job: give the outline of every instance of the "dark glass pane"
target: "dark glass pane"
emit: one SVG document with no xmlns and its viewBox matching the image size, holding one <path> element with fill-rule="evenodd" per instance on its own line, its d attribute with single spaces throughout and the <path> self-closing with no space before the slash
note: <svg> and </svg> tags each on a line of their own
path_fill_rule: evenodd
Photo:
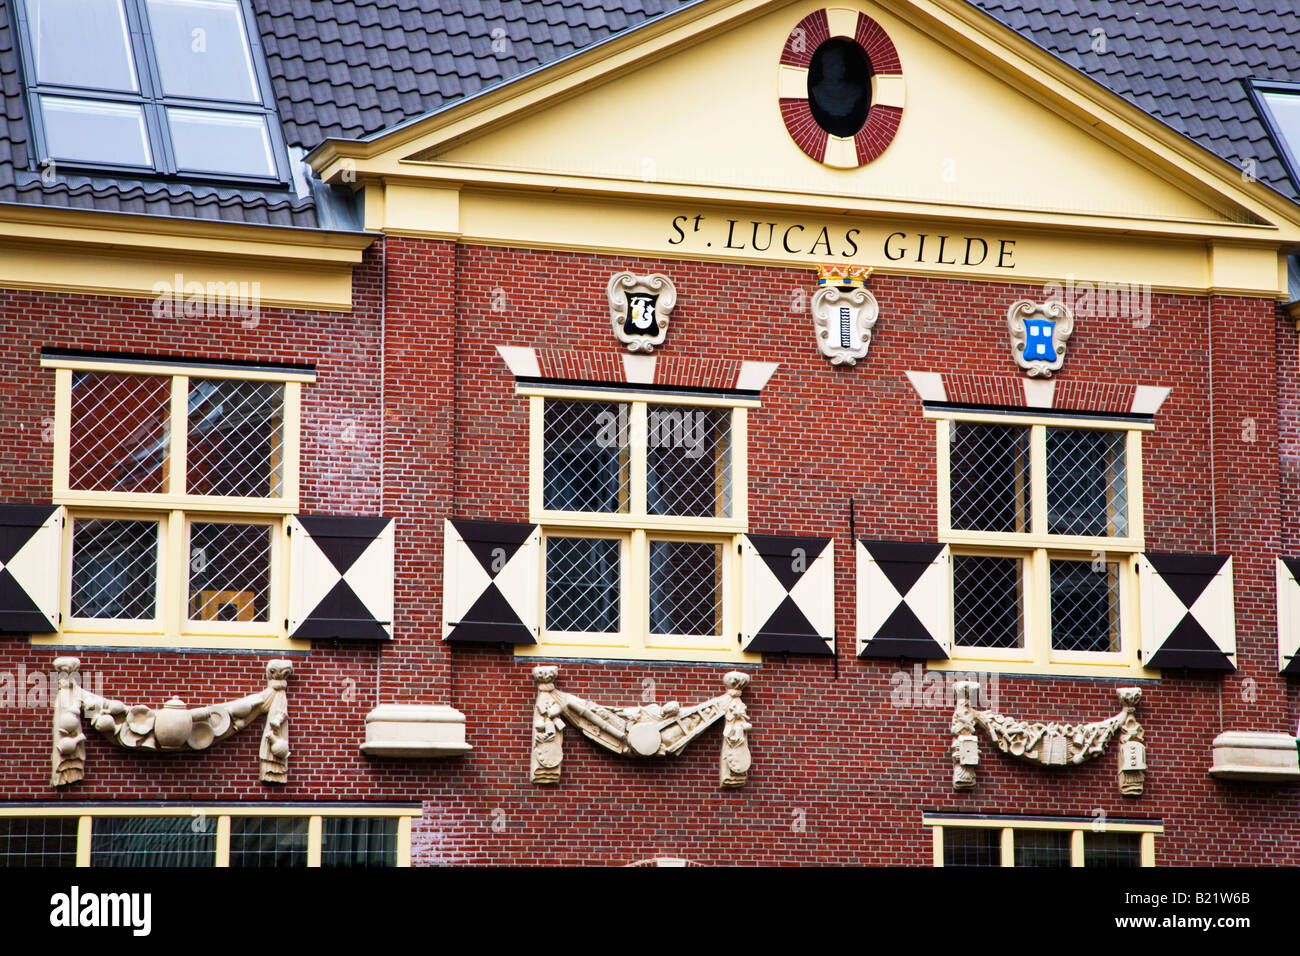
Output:
<svg viewBox="0 0 1300 956">
<path fill-rule="evenodd" d="M 141 107 L 136 105 L 46 96 L 40 96 L 48 153 L 51 159 L 149 167 L 152 161 Z"/>
<path fill-rule="evenodd" d="M 73 560 L 70 608 L 73 617 L 82 618 L 128 620 L 151 620 L 156 617 L 159 522 L 153 521 L 75 518 L 73 529 Z"/>
<path fill-rule="evenodd" d="M 621 582 L 620 557 L 620 543 L 617 539 L 551 537 L 547 539 L 546 562 L 546 627 L 553 631 L 593 633 L 615 633 L 619 631 Z"/>
<path fill-rule="evenodd" d="M 547 400 L 544 407 L 544 442 L 543 507 L 548 510 L 612 513 L 629 511 L 630 463 L 628 444 L 629 405 L 618 403 Z"/>
<path fill-rule="evenodd" d="M 1071 865 L 1071 833 L 1067 830 L 1027 830 L 1016 830 L 1014 835 L 1015 867 L 1067 867 Z"/>
<path fill-rule="evenodd" d="M 92 823 L 91 867 L 210 867 L 215 865 L 215 855 L 217 820 L 215 816 L 196 815 L 181 817 L 98 817 Z"/>
<path fill-rule="evenodd" d="M 323 817 L 321 863 L 322 867 L 396 867 L 398 822 L 396 818 L 371 818 Z"/>
<path fill-rule="evenodd" d="M 649 566 L 650 630 L 652 634 L 700 637 L 718 636 L 721 631 L 722 597 L 721 546 L 713 543 L 672 541 L 651 541 Z"/>
<path fill-rule="evenodd" d="M 188 413 L 187 494 L 250 497 L 274 497 L 280 495 L 283 465 L 283 385 L 279 383 L 218 379 L 191 379 L 189 384 Z"/>
<path fill-rule="evenodd" d="M 1015 648 L 1023 646 L 1022 574 L 1023 564 L 1021 559 L 957 554 L 953 558 L 954 639 L 958 646 L 992 648 Z"/>
<path fill-rule="evenodd" d="M 676 407 L 649 405 L 647 412 L 647 510 L 652 515 L 726 517 L 730 515 L 731 483 L 730 409 Z"/>
<path fill-rule="evenodd" d="M 1098 570 L 1091 561 L 1072 561 L 1053 559 L 1050 566 L 1052 641 L 1052 649 L 1072 651 L 1114 652 L 1119 650 L 1119 565 L 1114 563 L 1102 563 Z"/>
<path fill-rule="evenodd" d="M 1048 428 L 1046 432 L 1048 529 L 1051 534 L 1094 536 L 1127 536 L 1126 436 L 1124 432 L 1086 429 Z"/>
<path fill-rule="evenodd" d="M 271 529 L 269 525 L 195 522 L 190 525 L 189 578 L 189 618 L 198 621 L 265 622 L 269 620 L 269 605 L 271 574 Z"/>
<path fill-rule="evenodd" d="M 75 490 L 159 493 L 168 492 L 168 467 L 170 448 L 170 404 L 171 382 L 170 377 L 74 371 L 72 379 L 70 417 L 69 484 Z"/>
<path fill-rule="evenodd" d="M 996 828 L 952 827 L 945 827 L 943 831 L 944 867 L 996 867 L 1001 865 L 1001 830 Z"/>
<path fill-rule="evenodd" d="M 177 167 L 183 171 L 221 173 L 225 174 L 270 177 L 276 174 L 265 118 L 262 114 L 235 113 L 167 108 Z"/>
<path fill-rule="evenodd" d="M 73 867 L 76 863 L 78 817 L 0 817 L 0 867 Z"/>
<path fill-rule="evenodd" d="M 1141 833 L 1084 832 L 1084 865 L 1088 867 L 1135 868 L 1141 866 Z"/>
<path fill-rule="evenodd" d="M 1024 533 L 1030 531 L 1030 468 L 1029 429 L 1025 427 L 955 421 L 950 424 L 950 467 L 951 527 L 955 530 L 969 530 Z"/>
<path fill-rule="evenodd" d="M 237 0 L 148 0 L 148 15 L 164 93 L 168 95 L 220 101 L 259 102 L 251 55 L 240 4 Z"/>
<path fill-rule="evenodd" d="M 231 825 L 229 866 L 234 867 L 307 867 L 309 818 L 305 817 L 253 817 L 231 816 Z"/>
<path fill-rule="evenodd" d="M 138 89 L 124 9 L 121 0 L 26 0 L 37 82 L 46 84 L 130 92 Z"/>
<path fill-rule="evenodd" d="M 853 137 L 865 123 L 870 105 L 871 81 L 871 68 L 865 53 L 857 43 L 845 37 L 836 37 L 823 42 L 813 54 L 808 73 L 808 101 L 814 119 L 822 129 L 833 136 Z"/>
</svg>

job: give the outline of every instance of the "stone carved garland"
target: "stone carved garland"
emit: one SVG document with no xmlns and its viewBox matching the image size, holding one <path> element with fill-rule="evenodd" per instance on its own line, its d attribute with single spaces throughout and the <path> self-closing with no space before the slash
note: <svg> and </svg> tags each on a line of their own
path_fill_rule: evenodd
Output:
<svg viewBox="0 0 1300 956">
<path fill-rule="evenodd" d="M 266 664 L 267 687 L 257 693 L 232 701 L 187 710 L 185 702 L 173 697 L 157 710 L 141 705 L 129 705 L 89 692 L 80 685 L 79 658 L 59 657 L 53 662 L 59 681 L 53 714 L 52 787 L 80 781 L 84 776 L 85 740 L 80 721 L 83 716 L 90 720 L 94 729 L 111 742 L 126 749 L 173 751 L 203 750 L 243 729 L 264 713 L 266 720 L 260 747 L 260 779 L 266 783 L 285 783 L 287 776 L 289 751 L 287 730 L 288 716 L 286 685 L 293 668 L 291 661 L 275 659 Z"/>
<path fill-rule="evenodd" d="M 1015 719 L 991 710 L 975 710 L 971 704 L 971 696 L 980 687 L 976 681 L 960 681 L 955 684 L 956 705 L 952 721 L 953 788 L 957 790 L 974 788 L 979 757 L 977 728 L 982 729 L 1001 751 L 1019 759 L 1050 767 L 1082 764 L 1100 755 L 1117 731 L 1120 736 L 1119 771 L 1118 775 L 1120 791 L 1127 796 L 1140 796 L 1143 791 L 1146 766 L 1143 728 L 1136 718 L 1135 709 L 1141 697 L 1141 689 L 1136 687 L 1117 688 L 1123 710 L 1108 719 L 1087 724 L 1035 723 Z"/>
<path fill-rule="evenodd" d="M 684 708 L 676 702 L 612 709 L 556 689 L 558 666 L 542 665 L 531 671 L 538 689 L 533 720 L 530 778 L 534 784 L 551 784 L 559 782 L 565 718 L 595 743 L 617 754 L 632 757 L 659 757 L 675 755 L 718 720 L 725 721 L 719 767 L 720 785 L 725 788 L 743 787 L 752 761 L 746 737 L 752 727 L 741 694 L 749 682 L 749 674 L 733 670 L 724 675 L 725 693 L 696 705 Z"/>
</svg>

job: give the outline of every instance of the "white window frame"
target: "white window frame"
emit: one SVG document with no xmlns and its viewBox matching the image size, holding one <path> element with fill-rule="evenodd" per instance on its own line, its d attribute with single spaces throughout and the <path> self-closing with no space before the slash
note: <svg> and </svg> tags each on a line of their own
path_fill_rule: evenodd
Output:
<svg viewBox="0 0 1300 956">
<path fill-rule="evenodd" d="M 516 656 L 531 657 L 757 663 L 762 656 L 741 651 L 738 639 L 741 607 L 739 544 L 748 522 L 747 467 L 747 410 L 759 407 L 757 399 L 689 393 L 638 391 L 623 388 L 518 386 L 515 393 L 528 397 L 530 422 L 529 491 L 530 520 L 542 528 L 539 589 L 541 627 L 538 644 L 515 646 Z M 548 510 L 543 508 L 544 404 L 547 399 L 629 403 L 630 496 L 628 512 L 608 513 Z M 659 516 L 647 513 L 647 444 L 648 406 L 730 409 L 731 499 L 728 517 Z M 622 595 L 619 634 L 583 634 L 550 631 L 546 626 L 546 544 L 548 537 L 617 537 L 621 542 Z M 649 620 L 649 545 L 652 540 L 717 542 L 721 546 L 722 608 L 720 632 L 716 638 L 650 634 Z"/>
<path fill-rule="evenodd" d="M 301 386 L 316 381 L 314 372 L 193 362 L 89 356 L 43 355 L 40 365 L 55 371 L 55 413 L 53 425 L 53 502 L 68 507 L 64 535 L 60 631 L 51 635 L 31 635 L 33 646 L 146 647 L 278 650 L 308 650 L 311 642 L 288 638 L 285 625 L 288 589 L 288 518 L 299 509 Z M 93 491 L 70 488 L 71 402 L 73 375 L 79 372 L 170 377 L 168 483 L 166 492 Z M 183 492 L 187 471 L 188 429 L 188 392 L 190 379 L 219 379 L 278 383 L 282 388 L 280 494 L 264 497 L 194 495 Z M 73 618 L 71 614 L 72 536 L 76 519 L 93 518 L 159 521 L 160 533 L 157 615 L 153 621 Z M 250 523 L 270 526 L 270 584 L 267 621 L 191 621 L 189 614 L 189 527 L 193 521 L 219 523 Z"/>
<path fill-rule="evenodd" d="M 1158 678 L 1160 673 L 1143 667 L 1140 657 L 1140 626 L 1137 557 L 1145 548 L 1143 512 L 1141 434 L 1154 428 L 1151 422 L 1095 417 L 990 412 L 926 408 L 924 417 L 935 422 L 938 540 L 949 545 L 954 556 L 975 555 L 1018 557 L 1023 561 L 1024 642 L 1021 648 L 981 648 L 957 644 L 954 606 L 952 658 L 931 663 L 932 670 L 968 670 L 1035 675 Z M 1030 532 L 977 531 L 951 528 L 950 440 L 952 422 L 1029 427 L 1030 433 Z M 1047 483 L 1046 429 L 1071 428 L 1124 432 L 1128 534 L 1122 537 L 1047 534 Z M 1055 650 L 1052 646 L 1050 568 L 1051 559 L 1094 560 L 1100 558 L 1119 565 L 1119 651 L 1107 652 Z"/>
</svg>

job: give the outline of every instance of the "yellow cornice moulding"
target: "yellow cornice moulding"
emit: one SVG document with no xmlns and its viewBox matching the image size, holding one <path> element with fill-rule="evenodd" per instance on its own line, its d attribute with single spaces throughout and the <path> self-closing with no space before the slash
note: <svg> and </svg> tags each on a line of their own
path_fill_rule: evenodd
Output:
<svg viewBox="0 0 1300 956">
<path fill-rule="evenodd" d="M 184 285 L 197 282 L 206 289 L 215 286 L 254 290 L 258 306 L 329 311 L 352 311 L 352 271 L 377 235 L 16 205 L 0 205 L 0 287 L 156 299 L 161 285 L 171 290 L 180 276 Z"/>
</svg>

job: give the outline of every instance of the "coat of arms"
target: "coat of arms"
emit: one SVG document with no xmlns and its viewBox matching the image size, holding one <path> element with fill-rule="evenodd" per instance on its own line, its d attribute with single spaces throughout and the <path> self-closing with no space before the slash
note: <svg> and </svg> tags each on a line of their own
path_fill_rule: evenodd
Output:
<svg viewBox="0 0 1300 956">
<path fill-rule="evenodd" d="M 1060 370 L 1066 357 L 1067 341 L 1073 330 L 1074 322 L 1072 312 L 1064 303 L 1053 301 L 1037 304 L 1029 300 L 1021 300 L 1014 303 L 1008 311 L 1007 324 L 1013 356 L 1018 366 L 1031 377 L 1050 378 L 1053 373 Z"/>
<path fill-rule="evenodd" d="M 870 267 L 830 265 L 818 267 L 819 287 L 812 297 L 811 306 L 819 351 L 834 365 L 853 365 L 867 354 L 871 339 L 871 331 L 878 317 L 879 309 L 877 301 L 864 285 L 872 271 Z"/>
<path fill-rule="evenodd" d="M 669 278 L 661 274 L 638 276 L 626 271 L 616 273 L 610 278 L 607 289 L 611 318 L 614 334 L 632 353 L 649 353 L 665 341 L 671 312 L 676 302 L 676 290 Z"/>
</svg>

